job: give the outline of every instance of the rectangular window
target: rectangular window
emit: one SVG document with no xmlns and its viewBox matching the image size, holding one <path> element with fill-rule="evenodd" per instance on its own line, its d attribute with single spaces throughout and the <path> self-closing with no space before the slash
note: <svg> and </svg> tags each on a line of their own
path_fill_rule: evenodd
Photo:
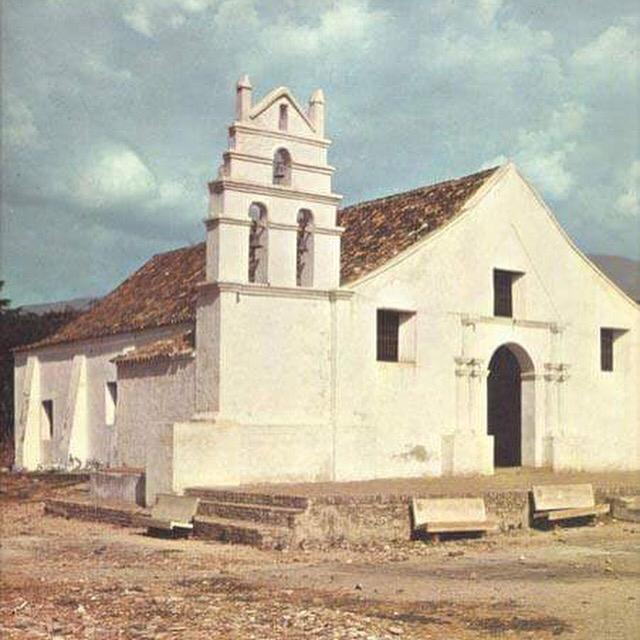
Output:
<svg viewBox="0 0 640 640">
<path fill-rule="evenodd" d="M 513 317 L 513 305 L 512 286 L 515 275 L 519 275 L 513 272 L 496 269 L 494 269 L 493 274 L 494 296 L 494 315 L 502 317 Z"/>
<path fill-rule="evenodd" d="M 383 309 L 377 309 L 377 360 L 385 362 L 415 362 L 415 313 Z"/>
<path fill-rule="evenodd" d="M 377 314 L 377 360 L 381 361 L 398 362 L 399 333 L 399 312 L 378 309 Z"/>
<path fill-rule="evenodd" d="M 53 436 L 54 419 L 53 412 L 53 402 L 51 399 L 42 401 L 41 406 L 41 418 L 40 422 L 41 430 L 41 438 L 44 440 L 51 440 Z"/>
<path fill-rule="evenodd" d="M 614 362 L 613 357 L 614 329 L 601 328 L 600 333 L 600 345 L 601 367 L 601 371 L 613 371 Z"/>
<path fill-rule="evenodd" d="M 117 402 L 117 382 L 107 382 L 105 390 L 105 423 L 112 426 L 115 422 Z"/>
</svg>

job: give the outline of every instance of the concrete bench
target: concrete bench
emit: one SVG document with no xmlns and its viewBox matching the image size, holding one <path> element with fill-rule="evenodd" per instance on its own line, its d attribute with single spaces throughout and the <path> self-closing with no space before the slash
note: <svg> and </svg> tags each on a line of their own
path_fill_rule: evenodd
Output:
<svg viewBox="0 0 640 640">
<path fill-rule="evenodd" d="M 552 522 L 569 519 L 595 516 L 608 513 L 610 508 L 608 504 L 596 504 L 592 484 L 572 484 L 570 485 L 543 485 L 533 486 L 532 490 L 534 511 L 533 516 L 534 520 L 545 520 Z"/>
<path fill-rule="evenodd" d="M 498 526 L 497 522 L 487 517 L 484 498 L 428 498 L 426 499 L 412 499 L 412 506 L 414 529 L 431 534 L 437 539 L 440 533 L 482 533 L 497 530 Z"/>
<path fill-rule="evenodd" d="M 150 516 L 145 523 L 149 530 L 158 530 L 171 531 L 178 530 L 189 531 L 193 529 L 193 520 L 198 508 L 199 502 L 199 498 L 191 496 L 181 496 L 170 494 L 158 494 L 157 499 Z"/>
</svg>

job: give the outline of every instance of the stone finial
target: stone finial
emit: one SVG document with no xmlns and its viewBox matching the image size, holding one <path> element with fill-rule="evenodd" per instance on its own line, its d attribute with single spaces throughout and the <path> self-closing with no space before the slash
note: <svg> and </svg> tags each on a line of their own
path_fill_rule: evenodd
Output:
<svg viewBox="0 0 640 640">
<path fill-rule="evenodd" d="M 248 75 L 244 74 L 238 81 L 236 87 L 236 120 L 246 120 L 251 109 L 252 93 L 252 87 Z"/>
<path fill-rule="evenodd" d="M 309 110 L 308 112 L 309 118 L 315 129 L 318 136 L 324 136 L 324 125 L 325 115 L 324 110 L 325 101 L 323 92 L 320 88 L 313 92 L 309 101 Z"/>
<path fill-rule="evenodd" d="M 323 89 L 316 89 L 312 94 L 310 100 L 310 104 L 324 104 L 325 102 L 324 94 L 322 90 Z"/>
</svg>

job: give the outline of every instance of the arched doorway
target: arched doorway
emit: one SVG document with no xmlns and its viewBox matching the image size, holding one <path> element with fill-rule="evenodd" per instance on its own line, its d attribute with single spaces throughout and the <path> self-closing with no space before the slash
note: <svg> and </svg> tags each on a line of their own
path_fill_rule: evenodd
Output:
<svg viewBox="0 0 640 640">
<path fill-rule="evenodd" d="M 514 344 L 507 344 L 498 348 L 494 353 L 489 364 L 489 374 L 487 384 L 487 416 L 488 434 L 494 436 L 494 466 L 499 467 L 521 466 L 523 459 L 523 429 L 530 430 L 530 425 L 523 425 L 523 415 L 529 420 L 533 418 L 529 405 L 532 401 L 531 393 L 523 394 L 523 374 L 533 372 L 533 365 L 530 358 L 522 348 Z"/>
</svg>

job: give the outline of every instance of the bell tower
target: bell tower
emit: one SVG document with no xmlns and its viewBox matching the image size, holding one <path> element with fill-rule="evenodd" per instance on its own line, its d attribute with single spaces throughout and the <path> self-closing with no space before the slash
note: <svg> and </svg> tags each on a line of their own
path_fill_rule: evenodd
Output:
<svg viewBox="0 0 640 640">
<path fill-rule="evenodd" d="M 248 77 L 244 75 L 236 85 L 236 118 L 229 128 L 228 146 L 216 179 L 210 183 L 210 208 L 207 220 L 207 281 L 290 288 L 334 289 L 339 286 L 340 229 L 336 225 L 336 209 L 341 197 L 331 192 L 331 179 L 334 169 L 327 162 L 327 152 L 331 142 L 324 137 L 325 100 L 321 89 L 314 92 L 304 109 L 286 87 L 275 88 L 254 105 L 252 99 L 252 87 Z M 306 277 L 301 277 L 300 269 L 307 267 Z"/>
<path fill-rule="evenodd" d="M 197 419 L 227 424 L 297 424 L 306 419 L 326 424 L 330 410 L 329 371 L 331 344 L 331 307 L 340 284 L 340 240 L 342 229 L 337 226 L 336 208 L 342 197 L 332 192 L 331 180 L 334 169 L 326 162 L 330 141 L 324 136 L 325 102 L 322 91 L 316 90 L 304 108 L 286 87 L 276 88 L 255 103 L 250 79 L 244 75 L 236 85 L 235 119 L 229 127 L 228 146 L 216 178 L 209 184 L 210 204 L 206 223 L 206 282 L 199 287 L 196 327 L 196 395 Z M 290 392 L 301 385 L 299 398 L 292 398 Z"/>
</svg>

